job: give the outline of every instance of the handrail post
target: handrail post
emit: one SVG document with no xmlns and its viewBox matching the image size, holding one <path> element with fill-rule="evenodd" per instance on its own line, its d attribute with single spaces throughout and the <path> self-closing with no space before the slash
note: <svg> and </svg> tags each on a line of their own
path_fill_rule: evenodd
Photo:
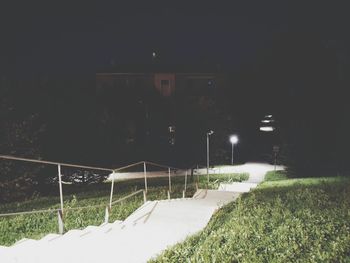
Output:
<svg viewBox="0 0 350 263">
<path fill-rule="evenodd" d="M 147 179 L 147 174 L 146 163 L 144 160 L 144 176 L 145 184 L 145 188 L 146 194 L 148 190 Z"/>
<path fill-rule="evenodd" d="M 64 232 L 64 227 L 63 214 L 62 210 L 58 210 L 58 229 L 60 235 L 61 233 L 61 236 Z"/>
<path fill-rule="evenodd" d="M 113 176 L 112 180 L 111 189 L 110 196 L 109 207 L 111 210 L 113 196 L 114 188 L 114 183 L 115 179 Z"/>
<path fill-rule="evenodd" d="M 207 139 L 206 137 L 207 141 L 207 190 L 209 186 L 209 133 L 207 133 Z"/>
<path fill-rule="evenodd" d="M 147 201 L 146 191 L 144 189 L 143 191 L 143 195 L 144 203 L 148 202 Z"/>
<path fill-rule="evenodd" d="M 184 189 L 186 192 L 187 186 L 187 178 L 188 172 L 186 169 L 185 176 L 185 182 Z"/>
<path fill-rule="evenodd" d="M 61 176 L 62 178 L 61 171 L 61 166 L 62 165 L 58 164 L 58 173 L 59 185 L 60 199 L 61 211 L 63 216 L 64 211 L 63 198 L 62 181 Z"/>
<path fill-rule="evenodd" d="M 105 213 L 105 218 L 104 222 L 105 224 L 109 223 L 109 217 L 111 206 L 106 206 Z"/>
<path fill-rule="evenodd" d="M 169 167 L 168 169 L 169 183 L 169 192 L 171 192 L 171 171 Z"/>
</svg>

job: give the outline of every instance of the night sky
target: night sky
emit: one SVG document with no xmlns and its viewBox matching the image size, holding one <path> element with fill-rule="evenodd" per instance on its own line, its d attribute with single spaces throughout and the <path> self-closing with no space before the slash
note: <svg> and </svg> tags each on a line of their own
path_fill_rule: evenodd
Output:
<svg viewBox="0 0 350 263">
<path fill-rule="evenodd" d="M 265 114 L 273 114 L 279 121 L 287 142 L 309 144 L 310 154 L 319 153 L 325 137 L 334 138 L 327 141 L 329 157 L 335 159 L 347 150 L 346 145 L 350 145 L 347 134 L 350 129 L 347 113 L 349 109 L 346 94 L 350 81 L 349 32 L 350 18 L 345 3 L 334 1 L 326 3 L 319 1 L 256 1 L 233 1 L 229 4 L 221 4 L 213 1 L 187 2 L 173 4 L 149 1 L 126 3 L 115 1 L 64 5 L 60 2 L 55 4 L 44 2 L 39 4 L 31 2 L 2 4 L 0 14 L 1 39 L 0 44 L 0 77 L 9 75 L 12 79 L 52 77 L 46 89 L 40 90 L 41 84 L 22 85 L 27 91 L 20 96 L 13 96 L 22 101 L 16 105 L 20 108 L 26 103 L 43 104 L 52 109 L 47 123 L 54 123 L 49 130 L 57 132 L 49 141 L 58 143 L 69 135 L 74 143 L 73 131 L 80 135 L 81 119 L 95 118 L 100 121 L 100 116 L 90 107 L 94 102 L 95 73 L 118 65 L 152 65 L 152 53 L 156 52 L 158 62 L 165 65 L 208 65 L 225 73 L 229 81 L 216 104 L 227 105 L 226 113 L 232 121 L 232 130 L 242 135 L 239 148 L 249 149 L 247 155 L 257 152 L 258 145 L 268 141 L 266 151 L 271 152 L 271 142 L 258 132 L 259 123 Z M 67 76 L 85 76 L 77 85 L 67 80 Z M 79 145 L 71 144 L 77 149 L 93 140 L 94 135 L 92 131 L 88 138 Z M 67 121 L 66 116 L 73 112 L 81 113 Z M 100 110 L 107 106 L 102 102 L 96 107 Z M 32 95 L 31 89 L 37 88 L 38 96 Z M 60 133 L 55 125 L 66 131 Z M 321 156 L 318 160 L 321 164 L 325 157 Z M 86 96 L 86 102 L 82 102 L 81 96 Z M 84 103 L 90 113 L 81 107 Z M 86 120 L 86 127 L 93 126 Z M 114 110 L 113 102 L 109 111 Z M 299 139 L 294 138 L 299 131 Z"/>
<path fill-rule="evenodd" d="M 212 63 L 224 65 L 231 68 L 239 68 L 245 65 L 257 65 L 258 59 L 271 49 L 280 38 L 295 31 L 313 35 L 325 44 L 333 40 L 337 46 L 343 47 L 348 43 L 349 37 L 348 28 L 349 20 L 345 6 L 336 2 L 326 4 L 322 2 L 290 1 L 233 1 L 228 5 L 211 2 L 205 2 L 168 4 L 163 2 L 146 2 L 125 4 L 117 1 L 92 3 L 66 5 L 44 2 L 37 4 L 30 2 L 18 4 L 1 4 L 1 60 L 2 70 L 18 73 L 38 73 L 93 72 L 112 64 L 135 63 L 147 63 L 151 58 L 151 53 L 155 50 L 164 63 Z"/>
</svg>

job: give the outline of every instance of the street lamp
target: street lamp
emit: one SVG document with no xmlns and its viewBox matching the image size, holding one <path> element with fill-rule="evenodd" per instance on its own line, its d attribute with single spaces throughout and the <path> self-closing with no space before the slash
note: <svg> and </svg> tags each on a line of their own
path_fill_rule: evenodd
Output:
<svg viewBox="0 0 350 263">
<path fill-rule="evenodd" d="M 230 141 L 232 145 L 231 160 L 231 165 L 233 165 L 233 153 L 234 145 L 238 143 L 238 139 L 237 135 L 233 135 L 230 137 Z"/>
<path fill-rule="evenodd" d="M 207 137 L 207 183 L 209 186 L 209 136 L 213 134 L 215 132 L 211 130 L 206 133 Z"/>
</svg>

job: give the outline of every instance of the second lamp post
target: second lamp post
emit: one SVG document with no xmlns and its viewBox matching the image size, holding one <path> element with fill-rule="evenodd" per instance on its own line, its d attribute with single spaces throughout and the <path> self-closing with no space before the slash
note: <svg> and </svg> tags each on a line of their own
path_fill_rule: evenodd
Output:
<svg viewBox="0 0 350 263">
<path fill-rule="evenodd" d="M 207 183 L 209 186 L 209 136 L 213 134 L 215 132 L 211 130 L 206 134 L 207 136 Z"/>
<path fill-rule="evenodd" d="M 231 158 L 231 165 L 233 165 L 233 155 L 234 145 L 238 143 L 238 139 L 237 135 L 233 135 L 230 137 L 230 141 L 232 145 Z"/>
</svg>

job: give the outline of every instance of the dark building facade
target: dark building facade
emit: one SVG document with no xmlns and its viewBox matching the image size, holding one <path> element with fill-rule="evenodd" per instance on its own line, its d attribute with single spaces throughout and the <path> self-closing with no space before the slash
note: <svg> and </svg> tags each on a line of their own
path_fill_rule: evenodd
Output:
<svg viewBox="0 0 350 263">
<path fill-rule="evenodd" d="M 102 92 L 109 89 L 113 89 L 126 88 L 135 91 L 142 89 L 153 89 L 158 92 L 161 96 L 166 97 L 172 96 L 176 93 L 187 94 L 200 94 L 208 89 L 216 89 L 223 84 L 223 76 L 217 73 L 202 73 L 166 72 L 143 73 L 123 72 L 109 72 L 105 73 L 96 73 L 96 87 L 98 92 Z"/>
<path fill-rule="evenodd" d="M 227 75 L 200 67 L 193 69 L 186 69 L 182 67 L 175 67 L 151 66 L 135 68 L 121 67 L 96 73 L 96 93 L 102 110 L 99 114 L 102 125 L 111 127 L 101 129 L 112 133 L 107 136 L 114 138 L 124 138 L 115 144 L 129 151 L 135 152 L 135 148 L 148 150 L 141 156 L 151 156 L 157 151 L 161 155 L 152 158 L 159 160 L 165 156 L 169 157 L 176 148 L 180 147 L 182 138 L 190 138 L 189 133 L 193 132 L 191 126 L 195 124 L 198 129 L 197 121 L 205 126 L 204 122 L 197 120 L 194 111 L 205 109 L 207 100 L 220 89 L 224 87 Z M 184 140 L 181 144 L 188 144 Z"/>
</svg>

